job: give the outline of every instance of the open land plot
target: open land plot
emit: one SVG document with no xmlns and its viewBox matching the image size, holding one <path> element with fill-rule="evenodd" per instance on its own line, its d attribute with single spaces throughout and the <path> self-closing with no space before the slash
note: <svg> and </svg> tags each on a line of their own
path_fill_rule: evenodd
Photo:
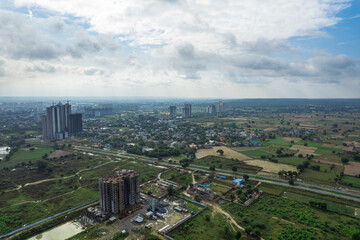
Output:
<svg viewBox="0 0 360 240">
<path fill-rule="evenodd" d="M 354 218 L 331 212 L 325 212 L 311 207 L 307 204 L 280 197 L 274 196 L 264 193 L 261 197 L 248 207 L 244 207 L 227 201 L 220 201 L 221 207 L 226 211 L 243 227 L 254 226 L 264 226 L 260 228 L 261 236 L 265 239 L 282 239 L 283 233 L 293 234 L 295 229 L 304 234 L 309 236 L 309 239 L 326 239 L 326 237 L 333 239 L 341 239 L 350 238 L 354 231 L 360 227 L 360 222 Z M 316 231 L 309 231 L 310 227 L 312 229 L 316 228 Z M 287 240 L 292 238 L 283 238 Z M 348 224 L 343 224 L 345 222 Z"/>
<path fill-rule="evenodd" d="M 35 185 L 26 187 L 18 191 L 14 191 L 2 194 L 1 196 L 0 209 L 0 215 L 2 216 L 0 219 L 0 234 L 4 234 L 23 226 L 37 221 L 63 211 L 98 198 L 98 193 L 97 184 L 87 183 L 83 185 L 79 185 L 78 183 L 71 183 L 71 185 L 66 185 L 69 183 L 65 181 L 63 182 L 58 182 L 51 184 L 51 189 L 44 185 L 39 189 L 39 186 Z M 41 193 L 41 189 L 45 189 L 45 193 Z M 58 194 L 57 189 L 62 192 Z"/>
<path fill-rule="evenodd" d="M 259 158 L 263 156 L 270 156 L 268 157 L 272 156 L 272 154 L 268 152 L 263 148 L 257 149 L 258 148 L 250 150 L 245 150 L 241 151 L 241 153 L 249 157 L 254 158 Z"/>
<path fill-rule="evenodd" d="M 33 162 L 41 159 L 43 155 L 48 154 L 50 154 L 53 149 L 51 148 L 39 148 L 32 150 L 24 149 L 20 149 L 11 156 L 9 161 L 1 161 L 0 164 L 0 168 L 7 167 L 13 167 L 18 164 L 24 163 L 28 163 L 28 161 L 32 161 Z"/>
<path fill-rule="evenodd" d="M 313 183 L 331 185 L 335 185 L 334 178 L 338 175 L 343 171 L 343 167 L 335 165 L 335 166 L 332 170 L 330 169 L 331 165 L 318 163 L 314 163 L 314 165 L 320 165 L 320 171 L 316 171 L 311 169 L 306 169 L 302 172 L 298 178 L 299 178 L 309 183 Z"/>
<path fill-rule="evenodd" d="M 282 138 L 285 139 L 285 140 L 290 142 L 293 141 L 296 143 L 302 140 L 300 139 L 302 138 L 292 137 L 286 137 Z"/>
<path fill-rule="evenodd" d="M 171 181 L 173 181 L 181 185 L 182 185 L 183 188 L 187 188 L 188 185 L 192 183 L 192 174 L 188 173 L 183 174 L 179 175 L 174 178 L 171 179 Z"/>
<path fill-rule="evenodd" d="M 297 171 L 296 167 L 291 165 L 283 164 L 279 163 L 275 163 L 268 161 L 255 159 L 253 160 L 248 160 L 244 161 L 246 164 L 254 166 L 261 167 L 262 169 L 261 171 L 273 173 L 277 173 L 282 170 L 289 171 Z"/>
<path fill-rule="evenodd" d="M 353 206 L 349 206 L 343 203 L 338 203 L 317 197 L 316 198 L 312 195 L 306 195 L 303 193 L 296 193 L 291 191 L 287 191 L 283 193 L 282 197 L 290 199 L 295 201 L 300 202 L 307 204 L 311 201 L 315 201 L 328 204 L 327 205 L 327 209 L 334 212 L 352 217 L 359 217 L 360 219 L 360 216 L 355 216 L 355 207 Z"/>
<path fill-rule="evenodd" d="M 221 157 L 209 156 L 203 158 L 195 160 L 194 164 L 208 167 L 212 167 L 229 170 L 232 170 L 233 167 L 237 167 L 237 170 L 240 171 L 252 173 L 256 173 L 262 169 L 260 167 L 252 166 L 248 164 L 243 161 L 239 161 L 234 159 L 233 160 Z"/>
<path fill-rule="evenodd" d="M 61 150 L 56 150 L 49 155 L 50 160 L 52 158 L 59 158 L 65 156 L 67 156 L 73 153 Z"/>
<path fill-rule="evenodd" d="M 346 175 L 353 176 L 360 175 L 360 162 L 349 162 L 343 166 L 345 167 L 344 171 L 345 176 Z M 360 179 L 359 180 L 360 182 Z"/>
<path fill-rule="evenodd" d="M 121 161 L 110 163 L 108 164 L 92 170 L 82 172 L 81 175 L 84 179 L 96 179 L 100 177 L 113 176 L 115 175 L 115 170 L 116 172 L 119 168 L 124 169 L 134 170 L 138 172 L 140 175 L 140 183 L 143 183 L 151 179 L 156 178 L 159 173 L 165 170 L 163 169 L 154 167 L 144 163 L 132 161 L 128 161 L 124 160 L 126 161 Z"/>
<path fill-rule="evenodd" d="M 206 209 L 200 214 L 194 218 L 185 223 L 174 230 L 169 234 L 172 238 L 181 240 L 182 239 L 197 239 L 201 240 L 216 239 L 234 239 L 236 233 L 232 229 L 230 225 L 228 224 L 227 219 L 223 214 L 213 212 L 212 209 Z M 230 230 L 229 235 L 224 235 L 224 229 L 225 225 Z M 210 216 L 210 221 L 206 220 L 206 216 Z"/>
<path fill-rule="evenodd" d="M 196 156 L 199 159 L 210 155 L 213 156 L 219 156 L 219 153 L 216 152 L 220 149 L 221 149 L 225 152 L 224 153 L 222 156 L 222 157 L 230 159 L 236 159 L 243 160 L 252 159 L 247 156 L 241 153 L 235 151 L 227 147 L 223 146 L 216 146 L 210 149 L 201 149 L 197 151 Z"/>
<path fill-rule="evenodd" d="M 230 190 L 233 187 L 230 187 L 226 185 L 220 183 L 214 182 L 213 181 L 210 185 L 210 188 L 217 192 L 218 195 L 221 195 Z"/>
<path fill-rule="evenodd" d="M 147 194 L 151 192 L 151 195 L 158 198 L 166 194 L 166 191 L 162 190 L 158 185 L 157 183 L 148 183 L 141 186 L 141 190 L 142 192 Z"/>
<path fill-rule="evenodd" d="M 178 169 L 172 169 L 172 170 L 162 173 L 160 177 L 161 179 L 166 180 L 176 177 L 178 175 L 180 175 L 181 171 Z"/>
<path fill-rule="evenodd" d="M 298 145 L 294 145 L 289 148 L 290 150 L 299 151 L 294 155 L 297 156 L 300 154 L 304 155 L 305 156 L 307 155 L 305 154 L 312 155 L 310 154 L 315 155 L 315 151 L 318 149 L 315 147 L 311 147 Z"/>
</svg>

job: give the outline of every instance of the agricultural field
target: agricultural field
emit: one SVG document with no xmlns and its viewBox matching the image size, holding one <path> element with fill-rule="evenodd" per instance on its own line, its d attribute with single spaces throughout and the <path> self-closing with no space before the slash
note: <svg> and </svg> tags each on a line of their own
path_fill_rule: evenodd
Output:
<svg viewBox="0 0 360 240">
<path fill-rule="evenodd" d="M 304 155 L 302 156 L 310 155 L 314 155 L 314 156 L 316 155 L 315 152 L 317 149 L 316 147 L 311 147 L 299 145 L 294 145 L 289 148 L 291 150 L 297 151 L 298 152 L 294 155 L 297 156 L 300 154 Z"/>
<path fill-rule="evenodd" d="M 261 167 L 262 168 L 261 172 L 277 173 L 282 170 L 289 171 L 297 171 L 296 167 L 291 165 L 284 164 L 278 163 L 274 163 L 269 161 L 253 159 L 254 160 L 249 160 L 243 161 L 247 164 L 253 166 Z"/>
<path fill-rule="evenodd" d="M 194 164 L 208 167 L 212 167 L 229 170 L 232 170 L 233 167 L 237 167 L 238 172 L 239 171 L 252 173 L 256 173 L 261 170 L 261 167 L 253 166 L 247 164 L 243 161 L 239 161 L 234 159 L 229 159 L 221 157 L 212 156 L 208 156 L 200 159 L 195 159 Z"/>
<path fill-rule="evenodd" d="M 252 159 L 243 154 L 235 151 L 227 147 L 223 146 L 216 146 L 210 149 L 201 149 L 197 151 L 196 156 L 199 160 L 200 159 L 207 156 L 218 156 L 220 155 L 217 151 L 221 149 L 222 150 L 224 151 L 223 155 L 220 156 L 222 157 L 232 159 L 244 160 L 250 159 Z"/>
<path fill-rule="evenodd" d="M 348 162 L 348 163 L 344 165 L 344 174 L 346 175 L 353 176 L 360 175 L 360 162 Z M 360 179 L 359 180 L 360 182 Z"/>
</svg>

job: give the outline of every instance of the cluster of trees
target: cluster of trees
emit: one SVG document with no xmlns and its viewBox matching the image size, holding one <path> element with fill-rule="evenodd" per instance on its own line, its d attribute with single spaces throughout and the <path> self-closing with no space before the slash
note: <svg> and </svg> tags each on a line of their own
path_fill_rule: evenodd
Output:
<svg viewBox="0 0 360 240">
<path fill-rule="evenodd" d="M 310 200 L 309 202 L 310 206 L 318 208 L 322 210 L 326 210 L 327 209 L 327 205 L 326 203 L 318 202 Z"/>
<path fill-rule="evenodd" d="M 280 170 L 278 173 L 279 176 L 282 177 L 290 177 L 290 178 L 298 176 L 298 173 L 295 171 L 290 171 Z"/>
</svg>

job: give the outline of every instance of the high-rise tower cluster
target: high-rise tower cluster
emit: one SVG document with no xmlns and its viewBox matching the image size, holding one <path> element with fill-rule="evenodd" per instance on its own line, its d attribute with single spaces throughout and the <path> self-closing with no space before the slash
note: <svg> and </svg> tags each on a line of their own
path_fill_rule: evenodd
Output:
<svg viewBox="0 0 360 240">
<path fill-rule="evenodd" d="M 71 106 L 69 103 L 63 104 L 60 101 L 57 105 L 54 104 L 46 109 L 46 115 L 43 115 L 42 119 L 43 137 L 47 139 L 56 140 L 61 140 L 66 138 L 70 135 L 82 132 L 82 114 L 71 114 Z"/>
<path fill-rule="evenodd" d="M 140 191 L 139 174 L 132 170 L 123 170 L 118 172 L 118 176 L 101 178 L 99 180 L 100 206 L 101 210 L 107 213 L 113 213 L 122 212 L 125 210 L 130 208 L 136 204 L 140 202 Z"/>
<path fill-rule="evenodd" d="M 192 108 L 191 104 L 184 104 L 184 108 L 182 108 L 182 117 L 185 118 L 191 118 L 192 115 L 191 110 L 192 112 Z"/>
</svg>

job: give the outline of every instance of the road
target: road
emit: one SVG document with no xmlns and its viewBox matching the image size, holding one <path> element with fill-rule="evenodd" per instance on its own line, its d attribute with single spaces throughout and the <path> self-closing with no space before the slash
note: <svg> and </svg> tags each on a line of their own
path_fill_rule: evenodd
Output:
<svg viewBox="0 0 360 240">
<path fill-rule="evenodd" d="M 352 189 L 344 189 L 332 188 L 328 186 L 319 185 L 300 182 L 296 182 L 296 185 L 290 185 L 287 180 L 266 176 L 241 172 L 235 172 L 228 170 L 222 169 L 218 169 L 214 172 L 206 169 L 208 167 L 199 165 L 191 164 L 187 169 L 195 170 L 199 170 L 203 172 L 211 173 L 215 173 L 220 175 L 229 176 L 239 176 L 247 174 L 251 180 L 256 180 L 269 183 L 276 185 L 284 186 L 318 193 L 328 195 L 360 202 L 360 192 Z M 132 154 L 126 154 L 120 153 L 116 154 L 98 150 L 90 149 L 78 146 L 75 146 L 74 148 L 82 151 L 105 155 L 119 157 L 123 158 L 132 159 L 138 158 L 140 160 L 153 164 L 159 160 L 156 159 L 152 159 Z M 173 163 L 163 162 L 163 161 L 158 164 L 170 167 L 180 167 L 180 165 Z"/>
</svg>

